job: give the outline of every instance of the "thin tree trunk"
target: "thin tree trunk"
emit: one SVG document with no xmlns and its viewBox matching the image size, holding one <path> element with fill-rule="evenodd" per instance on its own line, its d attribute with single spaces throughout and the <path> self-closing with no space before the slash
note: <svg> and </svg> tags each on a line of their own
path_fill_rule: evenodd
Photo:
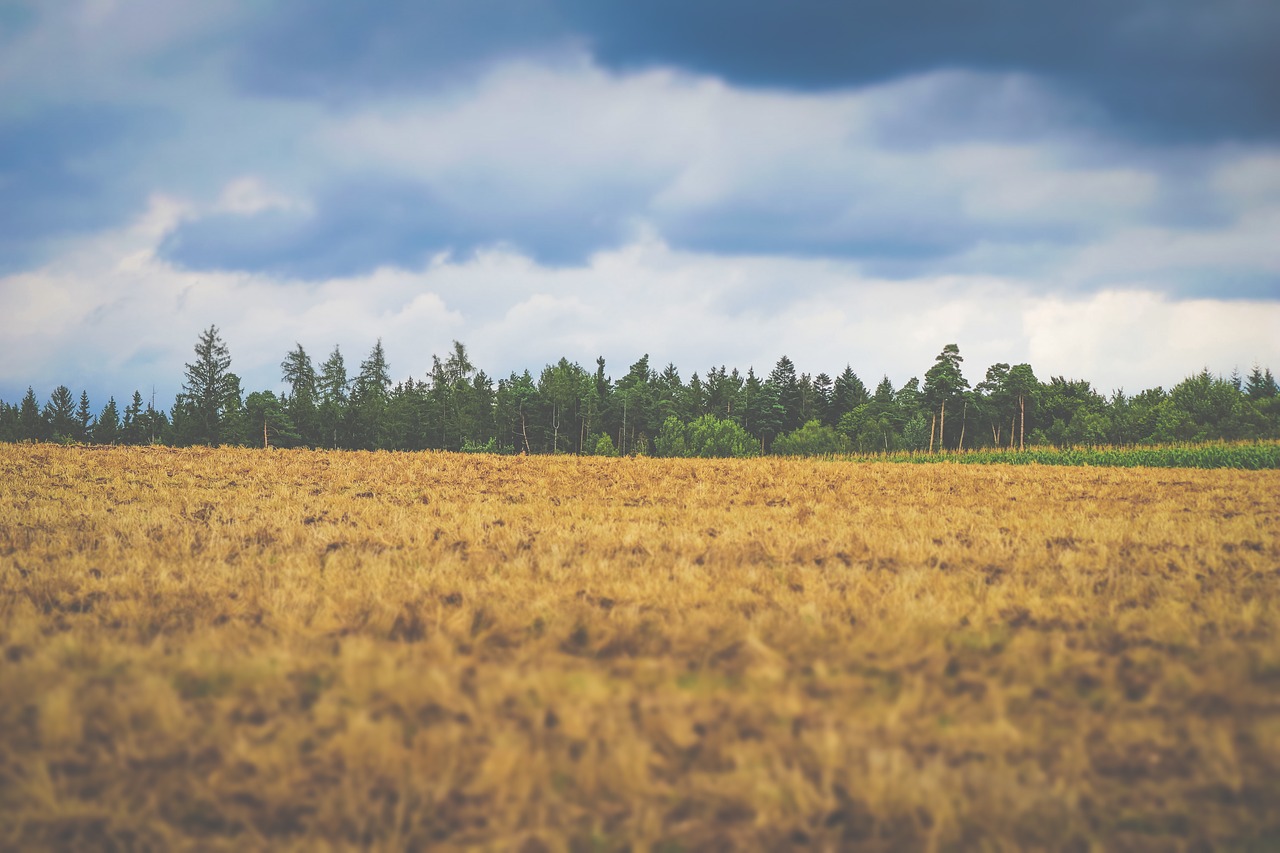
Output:
<svg viewBox="0 0 1280 853">
<path fill-rule="evenodd" d="M 268 433 L 267 420 L 264 414 L 263 438 L 264 440 L 264 449 L 267 449 L 269 447 L 268 440 Z"/>
<path fill-rule="evenodd" d="M 937 416 L 933 415 L 931 419 L 931 428 L 929 452 L 933 454 L 934 447 L 935 431 L 936 433 Z"/>
<path fill-rule="evenodd" d="M 1025 396 L 1019 396 L 1021 422 L 1019 450 L 1025 450 Z"/>
<path fill-rule="evenodd" d="M 965 433 L 965 429 L 967 421 L 967 401 L 966 399 L 962 411 L 962 427 L 959 441 L 958 450 L 963 451 L 963 444 Z"/>
<path fill-rule="evenodd" d="M 939 447 L 940 451 L 945 451 L 945 401 L 943 401 L 941 408 L 939 428 Z"/>
</svg>

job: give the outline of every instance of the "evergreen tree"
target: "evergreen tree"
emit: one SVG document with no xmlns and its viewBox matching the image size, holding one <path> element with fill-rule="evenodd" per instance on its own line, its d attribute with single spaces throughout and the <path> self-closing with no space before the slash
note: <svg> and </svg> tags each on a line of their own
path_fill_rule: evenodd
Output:
<svg viewBox="0 0 1280 853">
<path fill-rule="evenodd" d="M 1248 398 L 1253 401 L 1280 396 L 1280 387 L 1269 368 L 1264 371 L 1255 365 L 1249 375 L 1244 391 Z"/>
<path fill-rule="evenodd" d="M 830 376 L 824 372 L 814 377 L 812 385 L 816 400 L 817 417 L 823 425 L 833 427 L 838 420 L 835 414 L 833 403 L 834 397 L 834 385 Z"/>
<path fill-rule="evenodd" d="M 349 404 L 348 391 L 348 380 L 344 358 L 336 344 L 333 351 L 323 364 L 318 381 L 320 402 L 318 413 L 323 445 L 332 448 L 347 447 L 346 424 Z"/>
<path fill-rule="evenodd" d="M 313 447 L 321 442 L 320 416 L 317 401 L 318 387 L 318 377 L 311 359 L 299 342 L 281 363 L 282 381 L 289 386 L 289 391 L 280 402 L 284 412 L 296 429 L 299 442 Z"/>
<path fill-rule="evenodd" d="M 387 406 L 391 381 L 385 352 L 380 337 L 366 359 L 362 363 L 353 384 L 350 404 L 353 446 L 362 449 L 378 449 L 385 446 L 385 428 L 383 417 Z"/>
<path fill-rule="evenodd" d="M 120 439 L 123 443 L 130 445 L 138 445 L 144 443 L 141 426 L 142 406 L 142 398 L 140 392 L 135 390 L 130 404 L 125 409 L 122 423 Z"/>
<path fill-rule="evenodd" d="M 79 432 L 79 423 L 76 415 L 75 402 L 71 391 L 66 385 L 59 385 L 53 392 L 44 408 L 43 417 L 46 424 L 46 435 L 56 441 L 65 442 L 75 440 Z"/>
<path fill-rule="evenodd" d="M 109 397 L 108 402 L 97 418 L 92 429 L 92 439 L 94 443 L 108 445 L 115 444 L 121 439 L 121 425 L 117 405 L 113 397 Z"/>
<path fill-rule="evenodd" d="M 89 399 L 86 391 L 82 390 L 76 415 L 76 431 L 75 440 L 85 442 L 89 441 L 93 419 Z"/>
<path fill-rule="evenodd" d="M 778 404 L 781 408 L 779 425 L 777 431 L 792 431 L 800 426 L 802 415 L 802 396 L 794 364 L 787 356 L 783 355 L 770 373 L 766 385 L 771 388 Z"/>
<path fill-rule="evenodd" d="M 861 453 L 878 452 L 888 452 L 898 447 L 899 439 L 895 424 L 898 406 L 897 395 L 890 379 L 886 375 L 877 386 L 875 394 L 849 412 L 842 416 L 838 424 L 838 430 L 849 437 L 856 451 Z"/>
<path fill-rule="evenodd" d="M 732 419 L 745 426 L 745 414 L 743 410 L 744 380 L 736 368 L 729 372 L 723 365 L 718 368 L 713 367 L 708 371 L 707 378 L 703 386 L 703 402 L 698 414 L 713 414 L 722 419 Z M 759 391 L 757 381 L 755 390 Z"/>
<path fill-rule="evenodd" d="M 0 441 L 9 442 L 16 442 L 22 440 L 19 426 L 19 419 L 20 411 L 18 406 L 0 402 Z"/>
<path fill-rule="evenodd" d="M 657 434 L 661 427 L 655 402 L 654 383 L 656 377 L 649 365 L 649 355 L 646 353 L 632 365 L 627 374 L 617 382 L 614 395 L 618 403 L 614 406 L 613 413 L 620 438 L 618 448 L 621 455 L 643 455 L 649 452 L 649 437 Z"/>
<path fill-rule="evenodd" d="M 870 396 L 865 385 L 848 364 L 845 369 L 835 380 L 832 391 L 832 417 L 837 424 L 843 416 L 852 412 L 859 406 L 869 402 Z"/>
<path fill-rule="evenodd" d="M 935 364 L 925 373 L 924 395 L 925 401 L 939 415 L 935 422 L 931 420 L 930 437 L 930 451 L 934 446 L 934 437 L 936 428 L 937 445 L 944 450 L 948 445 L 946 434 L 946 411 L 948 404 L 952 405 L 954 425 L 955 421 L 955 405 L 963 401 L 964 391 L 969 388 L 969 384 L 962 374 L 960 366 L 963 360 L 956 344 L 947 344 L 935 360 Z"/>
<path fill-rule="evenodd" d="M 655 404 L 656 408 L 655 417 L 660 419 L 665 423 L 666 418 L 673 416 L 684 422 L 691 418 L 692 410 L 689 391 L 681 380 L 677 367 L 673 363 L 669 363 L 655 379 L 654 384 Z"/>
<path fill-rule="evenodd" d="M 240 379 L 230 371 L 231 360 L 227 346 L 220 337 L 216 326 L 211 326 L 201 333 L 195 347 L 196 360 L 185 365 L 185 379 L 179 401 L 175 406 L 175 427 L 180 419 L 183 425 L 182 438 L 186 443 L 213 445 L 240 438 L 234 425 L 225 422 L 237 415 L 240 407 Z"/>
</svg>

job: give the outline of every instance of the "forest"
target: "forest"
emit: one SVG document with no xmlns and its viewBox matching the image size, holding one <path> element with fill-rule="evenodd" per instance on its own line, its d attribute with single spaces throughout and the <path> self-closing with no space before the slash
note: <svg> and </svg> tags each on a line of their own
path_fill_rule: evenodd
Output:
<svg viewBox="0 0 1280 853">
<path fill-rule="evenodd" d="M 947 344 L 923 374 L 896 388 L 886 376 L 871 387 L 849 365 L 837 374 L 800 372 L 786 355 L 764 376 L 719 366 L 683 379 L 674 363 L 657 370 L 646 353 L 615 380 L 600 357 L 592 370 L 568 359 L 496 380 L 473 363 L 464 344 L 455 341 L 446 357 L 433 356 L 429 376 L 395 382 L 380 339 L 353 372 L 337 346 L 318 366 L 300 343 L 281 362 L 282 393 L 265 390 L 246 394 L 216 325 L 199 335 L 180 393 L 170 409 L 158 408 L 136 391 L 123 407 L 112 397 L 97 412 L 86 394 L 60 384 L 42 405 L 32 387 L 18 403 L 0 401 L 0 440 L 107 444 L 226 445 L 381 450 L 441 450 L 501 453 L 730 457 L 919 451 L 942 452 L 998 448 L 1114 446 L 1280 438 L 1280 388 L 1271 370 L 1255 365 L 1248 375 L 1215 376 L 1205 369 L 1171 387 L 1104 395 L 1084 379 L 1038 378 L 1030 364 L 993 364 L 976 382 L 966 377 L 958 345 Z"/>
</svg>

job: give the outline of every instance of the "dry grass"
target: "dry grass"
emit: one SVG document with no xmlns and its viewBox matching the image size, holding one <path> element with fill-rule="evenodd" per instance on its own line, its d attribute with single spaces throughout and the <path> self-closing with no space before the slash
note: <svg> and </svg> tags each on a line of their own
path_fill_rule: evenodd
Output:
<svg viewBox="0 0 1280 853">
<path fill-rule="evenodd" d="M 498 849 L 919 848 L 1162 849 L 1280 844 L 1280 642 L 1280 472 L 901 466 L 767 459 L 741 462 L 0 446 L 0 848 L 243 849 Z"/>
</svg>

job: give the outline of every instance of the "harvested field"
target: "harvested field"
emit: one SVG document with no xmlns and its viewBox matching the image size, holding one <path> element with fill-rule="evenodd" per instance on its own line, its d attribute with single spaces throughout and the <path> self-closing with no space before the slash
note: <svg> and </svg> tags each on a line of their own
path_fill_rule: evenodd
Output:
<svg viewBox="0 0 1280 853">
<path fill-rule="evenodd" d="M 715 461 L 234 450 L 98 449 L 0 446 L 0 849 L 684 849 L 1160 849 L 1280 846 L 1280 471 L 867 464 L 774 459 Z"/>
</svg>

